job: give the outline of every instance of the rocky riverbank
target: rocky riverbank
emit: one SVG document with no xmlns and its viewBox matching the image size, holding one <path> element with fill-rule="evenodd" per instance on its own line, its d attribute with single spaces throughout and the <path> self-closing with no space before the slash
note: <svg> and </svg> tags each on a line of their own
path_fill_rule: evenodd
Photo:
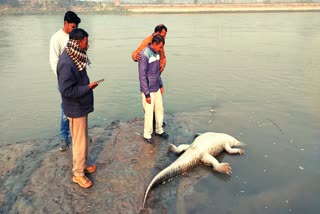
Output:
<svg viewBox="0 0 320 214">
<path fill-rule="evenodd" d="M 125 123 L 117 121 L 103 127 L 93 127 L 88 131 L 91 141 L 89 147 L 89 163 L 97 163 L 97 172 L 89 175 L 94 184 L 90 189 L 83 189 L 72 182 L 72 154 L 70 149 L 65 152 L 59 152 L 59 138 L 36 139 L 32 141 L 22 142 L 1 146 L 0 151 L 0 160 L 1 164 L 0 175 L 0 213 L 47 213 L 53 211 L 59 213 L 163 213 L 167 208 L 158 202 L 167 200 L 175 196 L 177 190 L 168 192 L 162 190 L 156 197 L 157 202 L 152 205 L 154 209 L 141 209 L 144 192 L 148 183 L 154 175 L 177 158 L 175 154 L 166 154 L 169 143 L 179 144 L 191 143 L 193 134 L 198 131 L 211 130 L 212 126 L 207 122 L 212 118 L 212 113 L 208 111 L 201 111 L 192 113 L 183 113 L 176 115 L 166 115 L 166 130 L 170 136 L 169 140 L 164 140 L 155 136 L 155 145 L 150 145 L 144 142 L 142 137 L 143 127 L 143 118 L 137 118 Z M 179 197 L 183 197 L 197 175 L 195 174 L 179 185 Z M 149 203 L 154 202 L 153 194 L 150 194 Z"/>
</svg>

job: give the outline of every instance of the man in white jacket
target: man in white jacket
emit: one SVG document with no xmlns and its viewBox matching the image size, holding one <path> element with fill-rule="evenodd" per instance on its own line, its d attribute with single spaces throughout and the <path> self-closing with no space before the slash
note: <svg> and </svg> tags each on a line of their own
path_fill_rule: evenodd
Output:
<svg viewBox="0 0 320 214">
<path fill-rule="evenodd" d="M 50 62 L 51 68 L 55 75 L 57 76 L 57 68 L 58 60 L 60 55 L 63 51 L 66 46 L 69 39 L 69 34 L 73 29 L 77 28 L 81 20 L 77 15 L 77 14 L 72 11 L 68 11 L 65 13 L 64 20 L 64 24 L 63 28 L 59 30 L 51 37 L 50 42 Z M 61 140 L 60 145 L 60 149 L 61 151 L 65 151 L 69 146 L 70 142 L 69 137 L 70 132 L 69 127 L 69 123 L 68 119 L 65 115 L 62 108 L 62 103 L 61 105 L 61 115 L 60 134 Z"/>
</svg>

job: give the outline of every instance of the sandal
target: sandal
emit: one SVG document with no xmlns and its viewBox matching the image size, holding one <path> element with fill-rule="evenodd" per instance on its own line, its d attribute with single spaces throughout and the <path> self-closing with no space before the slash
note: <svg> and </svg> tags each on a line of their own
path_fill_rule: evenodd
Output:
<svg viewBox="0 0 320 214">
<path fill-rule="evenodd" d="M 95 172 L 97 167 L 96 168 L 96 164 L 93 164 L 88 166 L 84 169 L 84 173 L 91 173 Z"/>
<path fill-rule="evenodd" d="M 84 188 L 88 188 L 92 186 L 93 184 L 91 180 L 85 176 L 73 176 L 73 182 L 78 184 L 82 187 Z"/>
</svg>

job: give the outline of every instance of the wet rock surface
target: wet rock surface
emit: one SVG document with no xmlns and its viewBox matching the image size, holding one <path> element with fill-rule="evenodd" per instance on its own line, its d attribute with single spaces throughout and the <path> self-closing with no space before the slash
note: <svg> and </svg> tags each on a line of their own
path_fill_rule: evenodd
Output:
<svg viewBox="0 0 320 214">
<path fill-rule="evenodd" d="M 174 154 L 167 154 L 167 148 L 170 143 L 178 144 L 191 143 L 193 134 L 203 127 L 208 127 L 208 123 L 211 113 L 207 112 L 188 113 L 176 115 L 166 115 L 165 120 L 166 124 L 165 130 L 170 136 L 168 140 L 164 140 L 156 136 L 154 145 L 145 143 L 142 136 L 143 130 L 143 118 L 137 118 L 125 123 L 116 121 L 105 127 L 93 127 L 89 129 L 90 142 L 89 147 L 89 158 L 88 163 L 97 163 L 97 171 L 87 176 L 93 181 L 94 185 L 88 189 L 84 189 L 72 182 L 72 148 L 64 152 L 59 152 L 59 136 L 49 139 L 40 139 L 28 142 L 20 142 L 2 147 L 0 151 L 1 167 L 0 213 L 47 213 L 53 211 L 57 213 L 167 213 L 166 206 L 160 202 L 176 195 L 177 191 L 190 195 L 190 183 L 200 177 L 199 173 L 195 173 L 178 188 L 169 188 L 159 191 L 151 192 L 147 202 L 151 202 L 152 208 L 142 209 L 142 203 L 145 190 L 152 177 L 177 158 Z"/>
<path fill-rule="evenodd" d="M 257 146 L 257 150 L 252 149 L 255 143 L 259 143 L 258 139 L 268 138 L 275 132 L 273 123 L 260 128 L 255 121 L 233 114 L 214 105 L 210 110 L 204 109 L 193 112 L 181 113 L 172 115 L 166 114 L 165 119 L 166 125 L 165 130 L 170 136 L 167 141 L 155 136 L 155 145 L 145 143 L 142 136 L 143 130 L 143 118 L 137 118 L 127 122 L 115 121 L 105 126 L 96 126 L 89 129 L 90 142 L 88 163 L 97 163 L 97 171 L 87 176 L 95 183 L 90 189 L 84 189 L 72 182 L 72 156 L 71 149 L 64 152 L 59 152 L 59 137 L 22 142 L 6 145 L 0 147 L 0 213 L 127 213 L 151 213 L 155 214 L 172 213 L 213 213 L 254 213 L 303 213 L 307 207 L 310 214 L 319 209 L 319 204 L 316 195 L 320 192 L 319 185 L 315 185 L 319 177 L 318 172 L 296 169 L 290 164 L 282 164 L 283 158 L 279 159 L 270 159 L 270 170 L 280 170 L 278 174 L 266 173 L 265 146 L 269 141 L 263 141 Z M 214 172 L 211 167 L 200 165 L 175 178 L 168 184 L 156 186 L 149 194 L 146 203 L 146 207 L 142 208 L 143 197 L 148 184 L 155 175 L 178 158 L 175 154 L 167 152 L 168 145 L 172 143 L 176 145 L 192 143 L 194 133 L 207 131 L 224 132 L 239 138 L 250 145 L 245 148 L 246 154 L 240 156 L 223 153 L 216 158 L 221 162 L 228 162 L 234 168 L 231 176 Z M 283 174 L 284 166 L 286 170 L 289 165 L 292 169 L 292 180 Z M 279 142 L 288 143 L 287 137 L 279 132 Z M 237 124 L 233 126 L 225 119 L 227 113 L 229 117 L 236 118 L 232 122 Z M 271 154 L 284 147 L 279 144 Z M 237 133 L 242 126 L 243 134 Z M 290 152 L 297 155 L 302 151 Z"/>
</svg>

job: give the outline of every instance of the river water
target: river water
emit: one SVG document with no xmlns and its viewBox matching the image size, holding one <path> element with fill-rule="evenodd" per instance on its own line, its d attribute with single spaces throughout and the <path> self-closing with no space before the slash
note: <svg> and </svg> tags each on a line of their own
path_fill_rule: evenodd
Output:
<svg viewBox="0 0 320 214">
<path fill-rule="evenodd" d="M 213 130 L 233 134 L 247 144 L 246 155 L 241 157 L 224 157 L 232 164 L 237 164 L 228 186 L 223 179 L 215 179 L 212 173 L 198 182 L 189 198 L 179 199 L 179 206 L 166 201 L 173 213 L 210 213 L 214 210 L 220 213 L 314 213 L 320 209 L 317 198 L 320 193 L 318 182 L 320 177 L 319 156 L 320 122 L 320 27 L 319 23 L 320 13 L 239 13 L 159 15 L 105 15 L 79 14 L 82 20 L 80 27 L 85 29 L 89 34 L 89 56 L 93 64 L 88 70 L 91 80 L 106 79 L 95 91 L 95 111 L 89 115 L 90 126 L 110 124 L 114 120 L 128 121 L 136 117 L 142 117 L 141 96 L 139 92 L 137 65 L 131 59 L 131 53 L 137 46 L 141 40 L 152 32 L 155 25 L 163 22 L 168 28 L 166 43 L 167 66 L 162 76 L 165 88 L 165 113 L 195 112 L 201 109 L 215 109 L 220 122 L 210 124 Z M 63 25 L 63 14 L 51 15 L 2 16 L 0 20 L 0 83 L 1 87 L 0 138 L 0 145 L 33 139 L 50 138 L 58 135 L 60 98 L 55 77 L 49 66 L 49 38 Z M 174 186 L 166 185 L 167 191 Z M 203 131 L 207 127 L 198 127 Z"/>
</svg>

